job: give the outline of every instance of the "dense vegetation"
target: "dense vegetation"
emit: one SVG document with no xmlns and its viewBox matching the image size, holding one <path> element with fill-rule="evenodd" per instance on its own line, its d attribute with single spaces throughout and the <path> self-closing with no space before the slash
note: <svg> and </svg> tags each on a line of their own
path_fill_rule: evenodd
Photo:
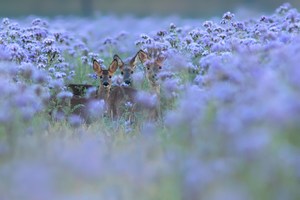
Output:
<svg viewBox="0 0 300 200">
<path fill-rule="evenodd" d="M 59 199 L 295 199 L 299 198 L 300 162 L 299 152 L 300 138 L 300 78 L 300 13 L 288 4 L 284 4 L 271 15 L 241 21 L 232 12 L 225 13 L 220 20 L 204 21 L 174 18 L 149 18 L 139 19 L 127 17 L 102 16 L 96 19 L 69 18 L 16 20 L 3 18 L 0 28 L 0 199 L 46 200 Z M 123 59 L 132 58 L 140 48 L 146 52 L 157 50 L 166 58 L 160 73 L 162 116 L 156 121 L 149 121 L 142 117 L 132 124 L 123 119 L 113 120 L 98 114 L 103 112 L 103 103 L 96 104 L 91 109 L 95 117 L 91 123 L 86 123 L 67 106 L 63 106 L 63 112 L 57 112 L 49 116 L 49 112 L 57 109 L 51 100 L 64 100 L 72 98 L 72 94 L 65 86 L 70 83 L 86 83 L 97 86 L 99 82 L 92 69 L 92 59 L 109 66 L 115 53 Z M 146 94 L 145 102 L 152 98 L 144 75 L 144 66 L 140 61 L 133 75 L 135 86 Z M 114 84 L 120 84 L 119 70 L 114 77 Z"/>
</svg>

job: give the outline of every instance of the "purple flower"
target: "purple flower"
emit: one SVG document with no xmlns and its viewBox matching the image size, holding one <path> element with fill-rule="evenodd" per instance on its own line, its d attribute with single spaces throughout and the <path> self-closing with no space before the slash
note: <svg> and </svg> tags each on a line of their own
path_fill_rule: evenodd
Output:
<svg viewBox="0 0 300 200">
<path fill-rule="evenodd" d="M 281 15 L 287 13 L 292 7 L 290 3 L 284 3 L 284 4 L 280 6 L 280 7 L 276 9 L 276 13 Z"/>
<path fill-rule="evenodd" d="M 103 44 L 106 45 L 111 45 L 115 43 L 113 39 L 109 37 L 108 37 L 104 39 Z"/>
<path fill-rule="evenodd" d="M 168 60 L 168 62 L 170 66 L 170 70 L 173 70 L 171 71 L 176 72 L 187 69 L 187 68 L 189 64 L 189 63 L 184 55 L 173 53 Z M 199 47 L 201 49 L 197 49 L 200 51 L 203 50 Z"/>
<path fill-rule="evenodd" d="M 222 18 L 226 20 L 232 20 L 233 19 L 235 15 L 234 14 L 230 12 L 226 12 L 223 16 Z"/>
<path fill-rule="evenodd" d="M 69 63 L 65 62 L 60 62 L 62 63 L 55 64 L 54 67 L 58 70 L 62 71 L 70 69 L 70 67 Z"/>
<path fill-rule="evenodd" d="M 96 96 L 97 94 L 97 92 L 98 88 L 96 87 L 89 87 L 86 91 L 85 97 L 90 98 L 92 98 Z"/>
<path fill-rule="evenodd" d="M 47 36 L 48 32 L 46 29 L 40 27 L 37 27 L 33 28 L 33 34 L 36 40 L 39 41 L 40 41 Z"/>
<path fill-rule="evenodd" d="M 55 78 L 59 79 L 62 78 L 66 77 L 66 73 L 64 72 L 55 72 L 54 76 L 55 74 Z"/>
<path fill-rule="evenodd" d="M 35 69 L 33 65 L 29 63 L 24 63 L 24 64 L 20 66 L 20 74 L 21 74 L 23 78 L 28 79 L 32 79 L 32 77 L 34 73 Z"/>
<path fill-rule="evenodd" d="M 234 17 L 235 15 L 234 14 L 230 12 L 226 12 L 223 16 L 221 22 L 221 24 L 227 24 L 229 20 L 230 22 Z"/>
<path fill-rule="evenodd" d="M 49 88 L 51 89 L 60 90 L 62 87 L 63 89 L 64 83 L 63 79 L 51 79 L 49 82 Z"/>
<path fill-rule="evenodd" d="M 177 28 L 175 24 L 173 23 L 172 22 L 169 26 L 170 30 L 175 30 Z"/>
<path fill-rule="evenodd" d="M 95 53 L 91 52 L 88 54 L 88 56 L 90 59 L 92 63 L 92 60 L 96 59 L 100 64 L 103 64 L 104 61 L 101 59 L 99 59 L 99 55 Z"/>
<path fill-rule="evenodd" d="M 155 108 L 158 102 L 157 95 L 152 94 L 145 92 L 141 91 L 140 93 L 139 91 L 136 97 L 136 101 L 140 104 L 146 108 L 150 108 L 151 109 Z"/>
<path fill-rule="evenodd" d="M 25 60 L 26 60 L 27 56 L 25 52 L 18 44 L 14 43 L 9 45 L 8 44 L 8 49 L 11 56 L 13 60 L 14 60 L 20 63 L 21 62 Z"/>
<path fill-rule="evenodd" d="M 82 56 L 81 58 L 82 64 L 88 64 L 88 60 L 89 61 L 87 56 Z"/>
<path fill-rule="evenodd" d="M 36 110 L 30 107 L 22 107 L 21 109 L 20 107 L 21 116 L 23 121 L 28 122 L 32 119 L 37 112 Z"/>
<path fill-rule="evenodd" d="M 61 160 L 60 160 L 70 171 L 73 174 L 80 179 L 83 178 L 88 181 L 91 180 L 96 180 L 100 177 L 102 179 L 104 175 L 110 176 L 111 168 L 112 167 L 111 158 L 109 157 L 105 159 L 106 151 L 105 145 L 106 146 L 103 142 L 96 141 L 95 138 L 82 138 L 81 142 L 73 146 L 70 146 L 62 152 L 58 152 L 58 155 Z"/>
<path fill-rule="evenodd" d="M 54 44 L 55 40 L 51 38 L 46 38 L 41 42 L 46 46 L 52 46 L 50 45 Z"/>
<path fill-rule="evenodd" d="M 46 83 L 48 80 L 47 74 L 43 71 L 39 70 L 35 70 L 32 76 L 32 79 L 35 83 L 42 84 Z"/>
<path fill-rule="evenodd" d="M 211 28 L 212 27 L 214 23 L 211 21 L 205 21 L 203 24 L 204 27 L 207 28 Z"/>
<path fill-rule="evenodd" d="M 102 117 L 106 110 L 106 105 L 103 99 L 99 100 L 93 100 L 88 103 L 88 108 L 87 106 L 89 115 L 90 116 L 95 119 L 98 119 Z"/>
<path fill-rule="evenodd" d="M 157 129 L 155 125 L 156 124 L 154 124 L 150 122 L 145 122 L 147 123 L 143 124 L 141 132 L 143 136 L 147 138 L 150 137 L 150 138 L 155 136 L 156 131 L 157 133 Z"/>
<path fill-rule="evenodd" d="M 188 49 L 192 54 L 194 57 L 198 57 L 203 53 L 204 49 L 200 44 L 196 43 L 192 43 L 188 45 Z"/>
<path fill-rule="evenodd" d="M 180 85 L 180 81 L 179 79 L 171 78 L 169 79 L 165 79 L 167 80 L 163 81 L 162 88 L 164 92 L 164 95 L 166 95 L 166 98 L 173 98 L 177 96 L 177 91 L 181 89 Z"/>
<path fill-rule="evenodd" d="M 2 19 L 2 23 L 4 26 L 8 26 L 10 24 L 10 20 L 8 18 L 4 18 Z"/>
<path fill-rule="evenodd" d="M 191 127 L 187 129 L 195 131 L 193 128 L 198 126 L 196 125 L 203 116 L 206 103 L 205 104 L 206 99 L 203 91 L 197 86 L 186 86 L 185 90 L 185 98 L 182 98 L 179 103 L 178 107 L 176 111 L 172 111 L 167 114 L 165 121 L 165 123 L 167 126 L 175 128 L 175 130 L 180 131 L 189 131 L 184 129 L 181 128 L 189 127 Z"/>
<path fill-rule="evenodd" d="M 80 126 L 83 122 L 83 120 L 80 116 L 76 115 L 72 115 L 68 117 L 68 121 L 71 126 L 76 128 Z"/>
<path fill-rule="evenodd" d="M 71 92 L 67 91 L 62 91 L 56 95 L 58 99 L 65 100 L 70 99 L 74 96 L 73 95 Z"/>
<path fill-rule="evenodd" d="M 4 103 L 0 102 L 1 109 L 0 114 L 0 124 L 6 124 L 10 123 L 11 120 L 13 120 L 13 116 L 12 116 L 9 103 Z"/>
<path fill-rule="evenodd" d="M 39 18 L 37 18 L 33 20 L 31 24 L 34 26 L 48 26 L 48 23 L 45 21 Z"/>
<path fill-rule="evenodd" d="M 11 176 L 11 187 L 14 187 L 14 195 L 22 196 L 22 197 L 30 199 L 42 199 L 49 200 L 54 198 L 54 191 L 55 186 L 54 173 L 48 165 L 40 163 L 37 161 L 29 162 L 25 160 L 16 165 L 15 169 Z"/>
<path fill-rule="evenodd" d="M 11 59 L 11 57 L 10 53 L 5 46 L 0 44 L 0 61 L 3 61 Z"/>
</svg>

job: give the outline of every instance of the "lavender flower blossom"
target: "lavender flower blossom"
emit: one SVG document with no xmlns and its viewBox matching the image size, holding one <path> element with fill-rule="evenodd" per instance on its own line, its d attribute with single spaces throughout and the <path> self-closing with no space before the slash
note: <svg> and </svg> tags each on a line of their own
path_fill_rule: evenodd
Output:
<svg viewBox="0 0 300 200">
<path fill-rule="evenodd" d="M 11 58 L 10 54 L 6 48 L 5 47 L 5 46 L 0 44 L 0 61 L 10 60 L 9 59 Z"/>
<path fill-rule="evenodd" d="M 94 100 L 90 102 L 89 101 L 88 108 L 88 112 L 91 117 L 95 119 L 98 119 L 102 117 L 106 110 L 106 105 L 103 99 L 99 100 Z"/>
<path fill-rule="evenodd" d="M 71 92 L 67 91 L 63 91 L 57 94 L 57 98 L 63 100 L 63 101 L 66 100 L 71 99 L 73 95 Z"/>
<path fill-rule="evenodd" d="M 158 101 L 157 96 L 146 92 L 139 92 L 136 97 L 136 101 L 140 104 L 144 106 L 145 108 L 149 108 L 151 109 L 155 108 L 156 104 L 157 106 Z"/>
<path fill-rule="evenodd" d="M 80 116 L 76 115 L 72 115 L 68 117 L 68 121 L 71 126 L 76 128 L 80 126 L 83 122 L 83 120 Z"/>
</svg>

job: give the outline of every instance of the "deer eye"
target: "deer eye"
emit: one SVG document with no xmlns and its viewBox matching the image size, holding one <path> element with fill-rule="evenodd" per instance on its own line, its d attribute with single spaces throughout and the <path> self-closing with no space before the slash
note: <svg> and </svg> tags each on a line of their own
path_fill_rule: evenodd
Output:
<svg viewBox="0 0 300 200">
<path fill-rule="evenodd" d="M 125 72 L 121 71 L 121 75 L 125 74 L 123 73 Z"/>
<path fill-rule="evenodd" d="M 131 71 L 131 74 L 133 74 L 133 71 Z"/>
<path fill-rule="evenodd" d="M 150 67 L 147 67 L 147 70 L 150 70 Z"/>
<path fill-rule="evenodd" d="M 109 76 L 110 80 L 112 77 L 110 74 Z"/>
<path fill-rule="evenodd" d="M 161 65 L 160 67 L 159 65 L 159 69 L 162 69 Z"/>
<path fill-rule="evenodd" d="M 103 77 L 102 75 L 98 77 L 100 77 L 101 80 Z"/>
</svg>

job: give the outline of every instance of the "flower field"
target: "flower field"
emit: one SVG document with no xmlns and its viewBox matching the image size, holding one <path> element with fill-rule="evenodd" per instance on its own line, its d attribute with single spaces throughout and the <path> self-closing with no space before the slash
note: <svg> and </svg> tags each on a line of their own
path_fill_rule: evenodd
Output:
<svg viewBox="0 0 300 200">
<path fill-rule="evenodd" d="M 300 195 L 300 13 L 289 4 L 284 4 L 271 14 L 243 19 L 229 12 L 212 20 L 150 17 L 146 18 L 120 17 L 109 15 L 91 18 L 59 17 L 48 19 L 33 17 L 18 19 L 1 18 L 0 32 L 0 200 L 20 199 L 24 200 L 81 199 L 226 199 L 230 200 L 261 199 L 299 199 Z M 137 116 L 134 121 L 128 120 L 126 112 L 116 119 L 109 118 L 106 108 L 107 102 L 97 98 L 87 106 L 79 104 L 88 114 L 88 120 L 76 112 L 77 107 L 72 107 L 69 102 L 76 96 L 67 85 L 74 84 L 85 84 L 92 87 L 85 90 L 86 98 L 95 92 L 101 83 L 93 68 L 93 61 L 108 68 L 117 54 L 125 63 L 133 58 L 140 49 L 150 56 L 146 63 L 139 57 L 132 75 L 133 88 L 139 93 L 137 98 L 142 105 L 148 108 L 159 108 L 159 116 L 150 120 L 145 113 Z M 158 90 L 154 91 L 147 79 L 147 65 L 160 59 L 157 76 Z M 117 69 L 111 78 L 113 87 L 123 87 L 121 70 Z M 124 107 L 132 106 L 128 101 Z"/>
</svg>

